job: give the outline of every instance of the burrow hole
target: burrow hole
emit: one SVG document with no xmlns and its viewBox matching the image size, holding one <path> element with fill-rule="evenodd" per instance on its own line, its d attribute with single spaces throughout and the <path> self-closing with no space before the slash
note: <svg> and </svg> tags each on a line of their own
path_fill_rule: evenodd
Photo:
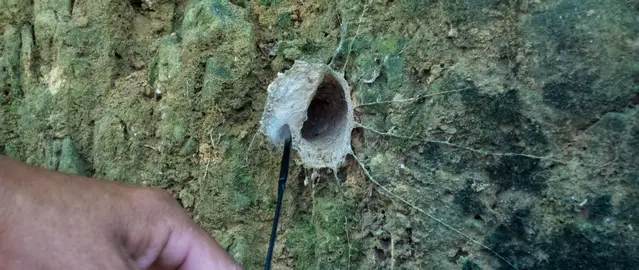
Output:
<svg viewBox="0 0 639 270">
<path fill-rule="evenodd" d="M 335 78 L 331 74 L 326 74 L 322 82 L 319 86 L 307 110 L 307 119 L 303 124 L 301 131 L 302 137 L 309 142 L 333 138 L 344 130 L 347 124 L 347 113 L 348 107 L 345 95 L 344 90 Z"/>
</svg>

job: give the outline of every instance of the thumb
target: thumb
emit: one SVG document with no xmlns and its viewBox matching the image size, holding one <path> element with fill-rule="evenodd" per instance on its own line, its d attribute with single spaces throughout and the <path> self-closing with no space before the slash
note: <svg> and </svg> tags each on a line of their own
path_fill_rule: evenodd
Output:
<svg viewBox="0 0 639 270">
<path fill-rule="evenodd" d="M 190 219 L 186 212 L 174 198 L 166 191 L 155 189 L 144 188 L 139 192 L 134 192 L 134 209 L 132 217 L 128 222 L 128 231 L 124 232 L 126 249 L 132 254 L 132 258 L 141 269 L 193 270 L 218 269 L 242 269 L 221 246 L 206 232 Z"/>
<path fill-rule="evenodd" d="M 159 269 L 201 270 L 210 269 L 242 269 L 239 265 L 235 263 L 225 250 L 206 233 L 193 222 L 189 222 L 182 226 L 174 228 L 170 234 L 167 243 L 161 251 L 153 266 Z"/>
</svg>

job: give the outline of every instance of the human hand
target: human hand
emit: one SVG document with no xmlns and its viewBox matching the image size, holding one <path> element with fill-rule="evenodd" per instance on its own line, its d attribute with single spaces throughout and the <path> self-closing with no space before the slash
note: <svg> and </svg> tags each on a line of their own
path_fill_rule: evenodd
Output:
<svg viewBox="0 0 639 270">
<path fill-rule="evenodd" d="M 203 230 L 192 221 L 183 209 L 168 192 L 158 189 L 132 186 L 119 183 L 63 174 L 13 161 L 0 155 L 0 269 L 88 269 L 173 269 L 188 270 L 211 269 L 241 269 L 226 252 Z"/>
</svg>

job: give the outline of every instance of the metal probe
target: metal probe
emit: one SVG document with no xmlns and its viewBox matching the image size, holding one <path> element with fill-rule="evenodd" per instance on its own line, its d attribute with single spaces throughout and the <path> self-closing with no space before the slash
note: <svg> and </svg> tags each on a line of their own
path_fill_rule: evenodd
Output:
<svg viewBox="0 0 639 270">
<path fill-rule="evenodd" d="M 269 246 L 264 269 L 266 270 L 270 270 L 271 266 L 272 256 L 273 251 L 276 237 L 278 222 L 280 214 L 282 200 L 283 194 L 284 196 L 285 184 L 287 179 L 291 147 L 291 141 L 292 141 L 289 127 L 286 123 L 280 131 L 280 135 L 285 141 L 279 178 L 278 185 L 278 190 L 276 206 L 273 223 L 271 235 L 270 234 Z"/>
</svg>

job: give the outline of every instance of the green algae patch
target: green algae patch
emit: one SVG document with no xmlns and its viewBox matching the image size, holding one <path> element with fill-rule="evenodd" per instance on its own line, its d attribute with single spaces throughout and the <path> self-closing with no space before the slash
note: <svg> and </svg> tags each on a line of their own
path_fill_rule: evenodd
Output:
<svg viewBox="0 0 639 270">
<path fill-rule="evenodd" d="M 257 2 L 261 5 L 267 7 L 269 7 L 280 4 L 283 1 L 281 0 L 258 0 Z"/>
<path fill-rule="evenodd" d="M 200 217 L 199 223 L 205 228 L 214 231 L 222 230 L 221 235 L 225 238 L 231 254 L 246 267 L 257 267 L 262 265 L 270 230 L 267 224 L 260 225 L 254 221 L 259 217 L 269 221 L 272 214 L 274 199 L 272 188 L 277 176 L 277 167 L 273 161 L 266 160 L 262 165 L 263 170 L 245 166 L 245 146 L 231 140 L 227 141 L 221 140 L 220 145 L 223 157 L 219 160 L 200 167 L 200 174 L 197 183 L 197 196 L 194 203 L 194 214 Z M 234 234 L 226 230 L 235 230 L 235 224 L 248 224 Z"/>
<path fill-rule="evenodd" d="M 405 88 L 410 85 L 406 83 L 405 76 L 406 62 L 404 54 L 402 53 L 407 43 L 405 39 L 401 37 L 384 37 L 374 41 L 369 41 L 364 39 L 353 45 L 363 51 L 354 57 L 354 65 L 352 75 L 356 77 L 360 82 L 360 86 L 355 93 L 359 103 L 367 103 L 393 99 L 399 94 L 410 90 Z"/>
<path fill-rule="evenodd" d="M 75 175 L 81 175 L 86 176 L 88 172 L 86 167 L 86 163 L 80 155 L 73 144 L 73 142 L 70 137 L 66 137 L 62 142 L 60 153 L 60 159 L 58 169 L 58 171 L 67 173 Z"/>
<path fill-rule="evenodd" d="M 282 12 L 277 15 L 276 21 L 276 25 L 281 28 L 284 29 L 290 29 L 294 25 L 292 20 L 291 19 L 291 13 L 289 12 Z"/>
<path fill-rule="evenodd" d="M 21 123 L 12 132 L 19 137 L 21 147 L 18 149 L 19 155 L 25 159 L 29 159 L 35 163 L 39 164 L 43 161 L 38 153 L 42 142 L 41 137 L 46 129 L 46 120 L 55 104 L 50 93 L 43 88 L 36 88 L 37 91 L 25 93 L 24 99 L 15 104 L 15 109 L 13 114 L 15 118 L 16 123 Z"/>
<path fill-rule="evenodd" d="M 29 23 L 32 18 L 33 5 L 32 1 L 12 0 L 4 0 L 0 2 L 0 29 L 4 29 L 11 25 L 21 25 L 27 23 Z"/>
<path fill-rule="evenodd" d="M 348 225 L 358 221 L 360 216 L 354 213 L 350 202 L 346 201 L 343 197 L 316 197 L 314 201 L 313 209 L 313 213 L 303 215 L 297 218 L 293 226 L 287 234 L 285 243 L 288 250 L 295 259 L 295 269 L 330 268 L 344 269 L 355 266 L 361 255 L 357 241 L 350 238 L 352 227 Z"/>
<path fill-rule="evenodd" d="M 202 104 L 219 104 L 224 102 L 224 88 L 233 83 L 233 77 L 229 68 L 223 65 L 219 64 L 215 58 L 210 58 L 206 60 L 204 76 L 203 80 L 202 97 Z"/>
<path fill-rule="evenodd" d="M 21 143 L 18 139 L 14 139 L 9 141 L 4 145 L 4 154 L 5 154 L 10 157 L 16 159 L 23 159 L 22 157 L 19 149 L 21 148 Z"/>
<path fill-rule="evenodd" d="M 306 214 L 302 220 L 302 218 L 298 219 L 294 227 L 288 232 L 286 240 L 286 245 L 294 257 L 295 259 L 295 267 L 301 269 L 312 269 L 316 263 L 315 252 L 318 246 L 315 227 L 310 222 L 311 216 Z"/>
<path fill-rule="evenodd" d="M 20 54 L 22 42 L 21 41 L 21 34 L 18 28 L 9 27 L 4 33 L 3 38 L 3 48 L 0 60 L 0 91 L 5 93 L 3 94 L 7 96 L 4 100 L 9 99 L 9 101 L 14 100 L 18 100 L 23 97 L 20 78 Z"/>
<path fill-rule="evenodd" d="M 206 177 L 199 180 L 200 185 L 199 190 L 203 192 L 214 192 L 204 197 L 198 198 L 195 209 L 197 213 L 210 217 L 211 222 L 215 222 L 215 220 L 224 220 L 227 222 L 239 222 L 244 221 L 252 215 L 257 214 L 257 208 L 256 208 L 260 193 L 257 192 L 258 183 L 256 177 L 257 174 L 265 174 L 268 172 L 258 172 L 251 170 L 242 166 L 242 155 L 236 155 L 242 152 L 243 146 L 239 145 L 235 142 L 228 142 L 227 146 L 223 148 L 223 159 L 221 159 L 213 165 L 209 165 Z"/>
<path fill-rule="evenodd" d="M 254 247 L 260 244 L 256 233 L 251 230 L 247 228 L 247 230 L 241 232 L 234 236 L 233 243 L 231 247 L 230 252 L 236 260 L 243 263 L 243 265 L 255 265 L 262 261 L 261 258 L 263 254 L 257 253 Z"/>
</svg>

